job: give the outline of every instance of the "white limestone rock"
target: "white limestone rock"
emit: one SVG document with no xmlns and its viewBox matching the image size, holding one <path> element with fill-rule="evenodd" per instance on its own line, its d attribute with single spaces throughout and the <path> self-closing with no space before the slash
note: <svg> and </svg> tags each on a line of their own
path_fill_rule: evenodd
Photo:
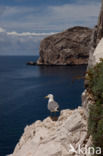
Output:
<svg viewBox="0 0 103 156">
<path fill-rule="evenodd" d="M 93 54 L 93 60 L 92 58 L 93 61 L 92 62 L 93 66 L 97 64 L 95 63 L 99 63 L 101 58 L 103 58 L 103 37 L 98 44 Z"/>
<path fill-rule="evenodd" d="M 75 156 L 78 154 L 74 153 L 70 153 L 70 144 L 72 144 L 75 149 L 77 149 L 79 143 L 83 147 L 85 146 L 84 142 L 87 142 L 87 144 L 89 139 L 87 136 L 87 121 L 85 116 L 84 115 L 84 110 L 82 107 L 78 107 L 78 109 L 72 110 L 65 110 L 61 111 L 61 114 L 57 121 L 51 121 L 53 120 L 49 117 L 47 118 L 43 121 L 38 121 L 29 126 L 26 127 L 22 136 L 13 153 L 12 156 Z"/>
<path fill-rule="evenodd" d="M 88 119 L 89 114 L 89 110 L 90 104 L 91 106 L 94 102 L 92 95 L 85 89 L 83 93 L 82 94 L 82 105 L 84 109 L 84 114 L 87 119 Z"/>
</svg>

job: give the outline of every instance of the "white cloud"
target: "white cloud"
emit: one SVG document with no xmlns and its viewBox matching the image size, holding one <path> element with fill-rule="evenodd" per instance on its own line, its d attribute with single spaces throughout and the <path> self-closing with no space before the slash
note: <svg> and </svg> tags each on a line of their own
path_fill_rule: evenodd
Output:
<svg viewBox="0 0 103 156">
<path fill-rule="evenodd" d="M 38 33 L 24 32 L 20 33 L 16 32 L 7 32 L 7 30 L 6 30 L 1 27 L 0 28 L 0 55 L 9 55 L 7 54 L 12 55 L 38 55 L 39 51 L 40 41 L 45 37 L 51 34 L 54 34 L 52 33 Z"/>
<path fill-rule="evenodd" d="M 7 32 L 8 35 L 19 36 L 19 37 L 26 36 L 46 36 L 56 34 L 52 32 L 48 33 L 34 33 L 28 32 L 18 33 L 14 31 L 12 32 Z"/>
<path fill-rule="evenodd" d="M 0 33 L 5 32 L 5 29 L 4 29 L 0 27 Z"/>
</svg>

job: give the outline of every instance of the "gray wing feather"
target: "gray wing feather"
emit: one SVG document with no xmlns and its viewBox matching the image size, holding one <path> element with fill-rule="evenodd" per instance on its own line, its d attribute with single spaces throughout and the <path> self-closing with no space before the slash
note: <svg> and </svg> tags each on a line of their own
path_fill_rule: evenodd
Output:
<svg viewBox="0 0 103 156">
<path fill-rule="evenodd" d="M 58 103 L 54 101 L 48 103 L 48 108 L 51 112 L 55 112 L 59 107 Z"/>
</svg>

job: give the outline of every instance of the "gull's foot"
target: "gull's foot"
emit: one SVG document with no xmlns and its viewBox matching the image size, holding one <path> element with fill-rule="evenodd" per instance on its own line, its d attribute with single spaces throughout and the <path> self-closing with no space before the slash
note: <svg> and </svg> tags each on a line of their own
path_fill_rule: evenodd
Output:
<svg viewBox="0 0 103 156">
<path fill-rule="evenodd" d="M 57 121 L 58 119 L 58 117 L 56 116 L 50 116 L 51 120 L 53 121 Z"/>
</svg>

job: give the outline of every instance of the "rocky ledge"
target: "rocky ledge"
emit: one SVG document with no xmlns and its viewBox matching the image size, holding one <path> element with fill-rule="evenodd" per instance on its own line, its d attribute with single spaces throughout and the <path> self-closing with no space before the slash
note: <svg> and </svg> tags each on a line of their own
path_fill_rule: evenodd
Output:
<svg viewBox="0 0 103 156">
<path fill-rule="evenodd" d="M 64 32 L 53 35 L 50 36 L 41 41 L 40 48 L 40 56 L 37 62 L 38 65 L 43 65 L 41 64 L 48 65 L 75 65 L 86 64 L 88 63 L 89 51 L 89 44 L 91 39 L 92 29 L 86 27 L 82 27 L 78 26 L 79 27 L 75 27 L 68 29 L 65 31 Z"/>
<path fill-rule="evenodd" d="M 81 148 L 81 150 L 85 146 L 89 147 L 91 142 L 90 139 L 87 134 L 87 121 L 84 111 L 84 109 L 80 107 L 77 108 L 79 109 L 71 110 L 65 110 L 61 111 L 61 114 L 57 121 L 51 121 L 53 120 L 49 117 L 47 118 L 43 121 L 37 121 L 31 125 L 26 127 L 24 131 L 24 133 L 16 147 L 13 154 L 9 156 L 76 156 L 76 153 L 72 152 L 70 152 L 70 143 L 77 151 L 80 144 Z"/>
</svg>

